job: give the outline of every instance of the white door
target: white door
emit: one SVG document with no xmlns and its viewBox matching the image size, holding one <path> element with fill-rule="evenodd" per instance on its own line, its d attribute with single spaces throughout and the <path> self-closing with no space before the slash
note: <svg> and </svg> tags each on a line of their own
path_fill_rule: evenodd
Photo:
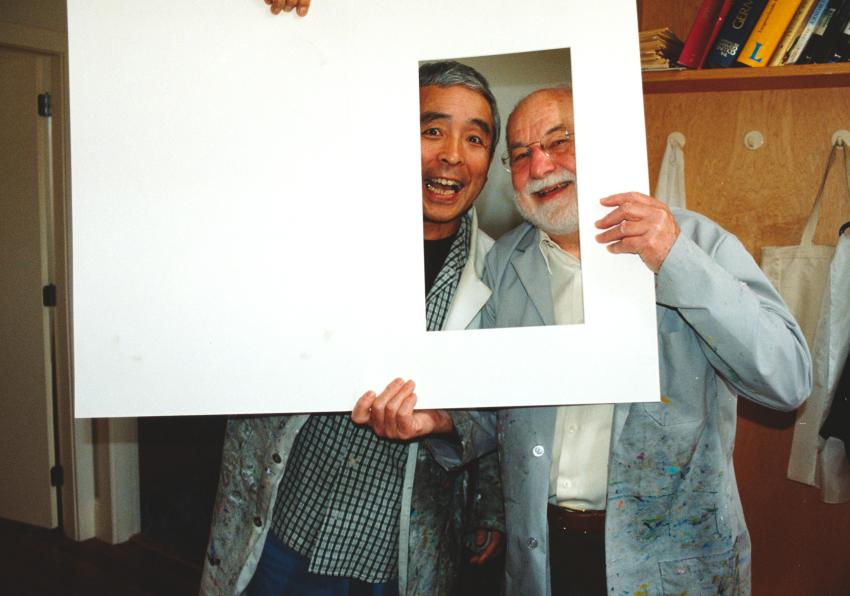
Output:
<svg viewBox="0 0 850 596">
<path fill-rule="evenodd" d="M 49 309 L 42 305 L 42 287 L 49 283 L 50 262 L 49 258 L 51 215 L 50 119 L 38 116 L 38 95 L 49 90 L 50 60 L 44 55 L 0 47 L 0 202 L 0 517 L 51 528 L 58 526 L 56 489 L 51 486 L 50 471 L 55 462 Z"/>
</svg>

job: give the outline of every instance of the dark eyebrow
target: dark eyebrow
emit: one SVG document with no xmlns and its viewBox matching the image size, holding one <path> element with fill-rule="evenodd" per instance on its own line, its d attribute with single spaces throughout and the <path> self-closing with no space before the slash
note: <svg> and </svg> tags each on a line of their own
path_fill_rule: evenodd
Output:
<svg viewBox="0 0 850 596">
<path fill-rule="evenodd" d="M 438 112 L 425 112 L 420 115 L 420 124 L 426 124 L 432 122 L 436 120 L 447 119 L 451 119 L 451 116 L 449 114 Z"/>
<path fill-rule="evenodd" d="M 546 131 L 543 136 L 545 137 L 552 133 L 561 130 L 567 131 L 567 128 L 565 124 L 557 124 Z M 525 146 L 527 144 L 517 142 L 510 144 L 509 149 Z"/>
</svg>

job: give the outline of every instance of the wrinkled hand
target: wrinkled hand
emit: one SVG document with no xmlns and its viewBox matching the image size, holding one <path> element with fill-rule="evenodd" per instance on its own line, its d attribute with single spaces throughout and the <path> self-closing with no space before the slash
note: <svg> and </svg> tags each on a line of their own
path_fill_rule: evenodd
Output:
<svg viewBox="0 0 850 596">
<path fill-rule="evenodd" d="M 616 208 L 594 224 L 597 228 L 606 230 L 596 236 L 598 242 L 608 244 L 608 250 L 613 253 L 629 253 L 638 254 L 646 265 L 654 272 L 658 272 L 679 234 L 679 228 L 668 206 L 655 198 L 634 192 L 613 195 L 600 200 L 602 205 Z"/>
<path fill-rule="evenodd" d="M 289 12 L 295 9 L 297 14 L 302 17 L 306 15 L 310 6 L 311 0 L 264 0 L 266 4 L 270 6 L 272 14 L 278 14 L 282 11 Z"/>
<path fill-rule="evenodd" d="M 400 379 L 394 379 L 379 396 L 372 391 L 366 392 L 356 403 L 352 412 L 351 418 L 356 424 L 369 425 L 377 436 L 391 439 L 408 440 L 436 433 L 447 433 L 453 429 L 453 423 L 446 410 L 414 410 L 416 402 L 415 383 L 411 380 L 405 382 Z"/>
<path fill-rule="evenodd" d="M 504 549 L 504 537 L 502 533 L 496 530 L 480 529 L 475 531 L 474 540 L 475 547 L 483 549 L 469 559 L 471 563 L 479 565 L 483 564 L 490 559 L 500 554 Z"/>
</svg>

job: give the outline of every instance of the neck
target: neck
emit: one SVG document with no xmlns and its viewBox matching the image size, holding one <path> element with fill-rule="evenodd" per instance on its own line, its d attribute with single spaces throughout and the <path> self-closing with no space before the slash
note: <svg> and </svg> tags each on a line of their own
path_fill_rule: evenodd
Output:
<svg viewBox="0 0 850 596">
<path fill-rule="evenodd" d="M 576 231 L 571 233 L 562 235 L 557 235 L 549 234 L 550 237 L 561 249 L 570 254 L 579 260 L 581 260 L 580 254 L 579 233 L 580 232 Z"/>
<path fill-rule="evenodd" d="M 441 222 L 423 221 L 423 236 L 424 240 L 440 240 L 454 235 L 460 227 L 460 218 L 447 222 Z"/>
</svg>

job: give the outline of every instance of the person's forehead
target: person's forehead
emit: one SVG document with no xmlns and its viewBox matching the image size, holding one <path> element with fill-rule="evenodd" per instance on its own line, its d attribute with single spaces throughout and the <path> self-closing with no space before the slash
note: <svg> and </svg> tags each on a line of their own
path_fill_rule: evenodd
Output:
<svg viewBox="0 0 850 596">
<path fill-rule="evenodd" d="M 534 95 L 522 102 L 510 119 L 509 132 L 518 133 L 525 132 L 532 128 L 543 129 L 535 132 L 545 132 L 549 127 L 559 124 L 570 126 L 573 120 L 571 96 L 565 92 L 551 92 Z"/>
<path fill-rule="evenodd" d="M 464 119 L 479 118 L 488 122 L 492 123 L 492 116 L 489 104 L 486 98 L 479 92 L 461 85 L 442 86 L 434 85 L 420 87 L 420 113 L 437 111 L 451 117 L 458 116 Z"/>
</svg>

